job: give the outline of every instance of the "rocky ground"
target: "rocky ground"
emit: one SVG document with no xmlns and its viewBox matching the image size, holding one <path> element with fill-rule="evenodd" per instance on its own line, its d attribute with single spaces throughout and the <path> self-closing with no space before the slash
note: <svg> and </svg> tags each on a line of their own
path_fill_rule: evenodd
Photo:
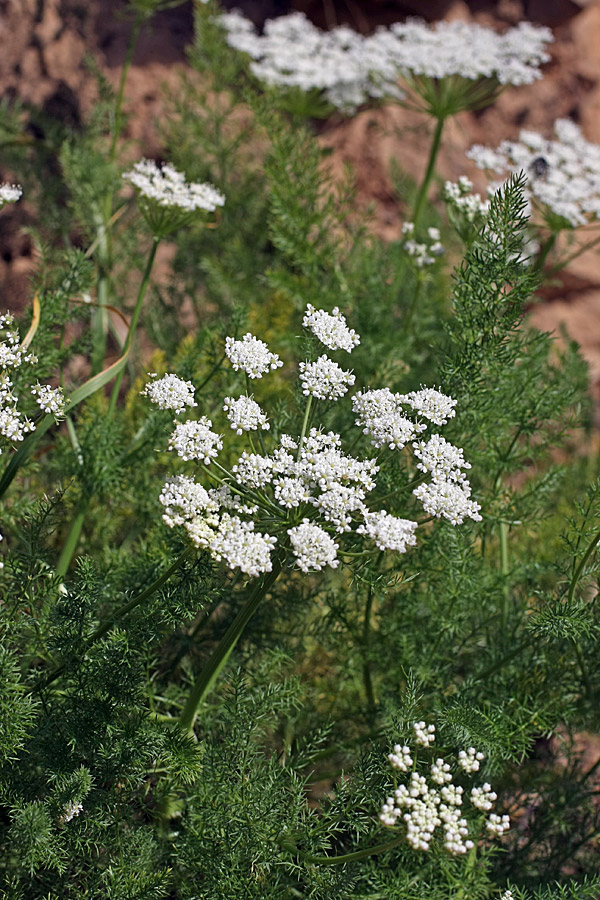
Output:
<svg viewBox="0 0 600 900">
<path fill-rule="evenodd" d="M 226 5 L 240 7 L 257 22 L 292 9 L 304 10 L 320 27 L 347 22 L 362 32 L 415 13 L 434 21 L 441 18 L 470 20 L 502 27 L 526 19 L 553 27 L 556 39 L 543 79 L 531 86 L 505 92 L 494 106 L 476 115 L 464 114 L 449 124 L 439 165 L 442 176 L 452 178 L 467 173 L 483 188 L 480 177 L 464 157 L 465 150 L 475 141 L 494 145 L 505 137 L 515 137 L 522 126 L 550 135 L 554 118 L 570 116 L 582 126 L 586 138 L 600 143 L 600 0 L 325 0 L 237 0 Z M 130 31 L 123 0 L 0 0 L 0 95 L 35 105 L 77 126 L 94 101 L 94 81 L 83 61 L 90 51 L 111 83 L 117 85 Z M 320 139 L 334 150 L 330 160 L 339 168 L 349 162 L 356 172 L 360 205 L 375 204 L 374 226 L 384 238 L 395 239 L 402 218 L 389 179 L 390 160 L 397 157 L 410 175 L 422 175 L 428 138 L 420 120 L 396 107 L 363 112 L 350 121 L 334 120 L 324 125 Z M 193 35 L 193 3 L 188 1 L 158 15 L 152 29 L 145 30 L 137 47 L 127 85 L 128 137 L 139 141 L 147 156 L 160 155 L 160 141 L 156 126 L 161 117 L 164 85 L 173 85 L 185 63 L 185 50 Z M 532 320 L 542 328 L 553 331 L 563 321 L 589 361 L 593 386 L 600 397 L 600 256 L 590 253 L 578 259 L 532 310 Z M 29 214 L 25 203 L 4 212 L 0 224 L 0 307 L 20 307 L 28 297 L 28 279 L 33 265 L 31 241 L 21 232 Z"/>
</svg>

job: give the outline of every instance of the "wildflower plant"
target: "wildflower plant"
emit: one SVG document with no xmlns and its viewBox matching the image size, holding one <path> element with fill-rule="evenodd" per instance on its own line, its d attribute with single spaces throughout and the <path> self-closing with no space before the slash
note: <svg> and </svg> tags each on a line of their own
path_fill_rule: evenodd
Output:
<svg viewBox="0 0 600 900">
<path fill-rule="evenodd" d="M 98 75 L 98 102 L 77 131 L 29 110 L 45 140 L 29 139 L 22 106 L 0 103 L 4 153 L 32 211 L 37 260 L 30 307 L 20 317 L 2 313 L 0 344 L 0 675 L 0 894 L 8 900 L 79 900 L 80 896 L 138 900 L 363 900 L 596 900 L 598 839 L 597 764 L 585 760 L 585 736 L 599 729 L 598 498 L 597 458 L 574 459 L 573 444 L 590 420 L 585 367 L 574 345 L 530 329 L 522 316 L 542 276 L 525 249 L 531 186 L 518 173 L 483 200 L 464 177 L 445 189 L 447 217 L 429 208 L 426 178 L 401 240 L 385 244 L 356 213 L 352 179 L 336 181 L 313 134 L 293 113 L 353 108 L 389 95 L 440 116 L 537 77 L 549 35 L 527 26 L 498 35 L 469 27 L 405 23 L 364 38 L 344 28 L 324 35 L 299 16 L 270 23 L 260 36 L 235 14 L 228 30 L 253 64 L 227 45 L 215 2 L 197 4 L 193 73 L 173 89 L 165 122 L 166 164 L 121 160 L 127 73 L 139 31 L 171 0 L 131 0 L 132 41 L 117 90 Z M 156 247 L 168 238 L 174 251 L 171 275 L 153 284 Z M 459 234 L 465 254 L 451 273 L 449 260 Z M 1 216 L 8 217 L 19 190 L 9 184 Z M 61 162 L 48 179 L 48 153 Z"/>
</svg>

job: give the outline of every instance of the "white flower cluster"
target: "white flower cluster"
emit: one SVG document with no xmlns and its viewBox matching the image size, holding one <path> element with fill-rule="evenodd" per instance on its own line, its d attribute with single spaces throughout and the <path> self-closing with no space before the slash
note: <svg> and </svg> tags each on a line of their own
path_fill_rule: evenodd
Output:
<svg viewBox="0 0 600 900">
<path fill-rule="evenodd" d="M 535 132 L 526 130 L 520 132 L 518 141 L 503 141 L 495 150 L 481 145 L 474 145 L 467 154 L 478 167 L 504 176 L 510 173 L 524 172 L 527 176 L 526 195 L 530 201 L 548 209 L 554 214 L 563 218 L 574 228 L 600 217 L 600 146 L 585 140 L 579 127 L 572 120 L 560 119 L 554 123 L 555 140 L 547 139 Z M 498 185 L 491 185 L 491 191 Z"/>
<path fill-rule="evenodd" d="M 8 183 L 2 183 L 0 186 L 0 210 L 5 204 L 17 202 L 22 197 L 22 188 L 18 185 L 12 185 Z"/>
<path fill-rule="evenodd" d="M 176 427 L 169 440 L 169 450 L 175 450 L 180 457 L 186 461 L 195 460 L 203 461 L 207 466 L 212 459 L 216 457 L 223 446 L 221 436 L 212 431 L 212 421 L 204 416 L 197 420 L 189 420 L 182 423 L 176 423 Z"/>
<path fill-rule="evenodd" d="M 58 820 L 58 824 L 63 825 L 69 822 L 83 811 L 83 804 L 79 802 L 72 802 L 65 807 Z"/>
<path fill-rule="evenodd" d="M 283 363 L 278 356 L 270 351 L 266 343 L 255 337 L 250 333 L 246 333 L 240 341 L 230 337 L 226 338 L 225 352 L 235 371 L 241 370 L 246 373 L 250 379 L 260 378 L 271 370 L 281 367 Z"/>
<path fill-rule="evenodd" d="M 66 401 L 61 387 L 52 388 L 48 385 L 42 385 L 38 384 L 31 387 L 31 392 L 34 396 L 38 405 L 43 412 L 58 417 L 64 415 Z"/>
<path fill-rule="evenodd" d="M 478 771 L 480 767 L 480 762 L 484 759 L 484 755 L 480 752 L 476 752 L 475 748 L 470 747 L 466 750 L 461 750 L 458 755 L 458 764 L 465 772 L 470 773 Z"/>
<path fill-rule="evenodd" d="M 146 396 L 162 410 L 170 409 L 180 414 L 187 406 L 192 407 L 198 406 L 194 398 L 194 385 L 188 381 L 184 381 L 174 374 L 166 374 L 162 378 L 147 383 L 140 395 Z M 150 377 L 156 378 L 155 373 L 148 373 Z"/>
<path fill-rule="evenodd" d="M 444 253 L 444 248 L 440 240 L 441 236 L 439 229 L 432 227 L 427 228 L 427 239 L 423 242 L 416 241 L 413 237 L 415 227 L 413 222 L 404 222 L 402 228 L 402 233 L 404 237 L 404 248 L 413 261 L 416 268 L 421 269 L 434 264 L 437 257 Z"/>
<path fill-rule="evenodd" d="M 480 222 L 488 215 L 490 208 L 490 199 L 483 200 L 480 194 L 472 193 L 473 183 L 465 176 L 460 176 L 457 182 L 446 181 L 444 189 L 444 198 L 449 208 L 460 215 L 468 223 Z"/>
<path fill-rule="evenodd" d="M 27 416 L 22 414 L 18 407 L 19 400 L 14 391 L 14 383 L 10 373 L 24 366 L 36 364 L 37 360 L 34 354 L 27 352 L 21 344 L 18 332 L 14 327 L 15 321 L 11 313 L 0 314 L 0 399 L 0 437 L 12 443 L 23 441 L 26 435 L 35 429 L 35 425 Z M 58 417 L 64 415 L 65 399 L 61 389 L 37 383 L 29 388 L 41 411 Z"/>
<path fill-rule="evenodd" d="M 442 828 L 444 848 L 452 855 L 462 855 L 475 846 L 475 841 L 470 837 L 469 824 L 462 814 L 464 787 L 454 783 L 451 764 L 439 756 L 430 766 L 430 778 L 433 785 L 429 784 L 427 777 L 419 773 L 409 747 L 397 744 L 388 756 L 391 766 L 397 771 L 406 773 L 412 768 L 408 784 L 402 784 L 387 798 L 380 811 L 379 818 L 383 825 L 392 827 L 402 823 L 406 826 L 406 840 L 413 849 L 427 851 L 437 829 Z M 487 782 L 480 787 L 473 787 L 469 795 L 472 807 L 479 813 L 489 811 L 497 797 Z M 485 826 L 491 834 L 500 835 L 510 827 L 509 817 L 491 813 L 485 821 Z M 418 744 L 427 747 L 435 741 L 435 728 L 417 721 L 413 726 Z M 477 759 L 483 758 L 482 754 L 476 754 Z"/>
<path fill-rule="evenodd" d="M 382 56 L 374 37 L 365 37 L 345 26 L 337 27 L 327 32 L 317 29 L 303 13 L 297 12 L 266 21 L 262 35 L 257 33 L 252 23 L 240 13 L 236 11 L 220 15 L 218 21 L 225 30 L 229 45 L 247 54 L 252 58 L 251 71 L 260 80 L 269 85 L 300 89 L 307 92 L 313 90 L 322 91 L 331 105 L 343 111 L 352 112 L 371 97 L 377 98 L 387 95 L 399 99 L 403 96 L 396 84 L 397 68 Z"/>
<path fill-rule="evenodd" d="M 424 721 L 414 723 L 413 728 L 415 735 L 415 739 L 418 744 L 422 746 L 427 747 L 435 741 L 435 726 L 431 724 L 428 727 Z"/>
<path fill-rule="evenodd" d="M 327 347 L 333 351 L 341 349 L 345 350 L 349 353 L 360 343 L 360 339 L 355 330 L 348 328 L 345 317 L 341 313 L 338 307 L 334 308 L 331 314 L 323 310 L 319 310 L 308 303 L 303 320 L 303 326 L 308 329 Z"/>
<path fill-rule="evenodd" d="M 223 447 L 223 435 L 213 430 L 213 422 L 204 416 L 176 423 L 167 446 L 184 460 L 203 463 L 205 476 L 220 487 L 206 487 L 184 474 L 167 480 L 159 500 L 164 508 L 163 520 L 170 527 L 184 527 L 195 546 L 208 549 L 213 557 L 252 576 L 272 570 L 271 553 L 277 541 L 269 532 L 280 535 L 282 558 L 289 552 L 302 572 L 321 571 L 324 567 L 337 568 L 346 533 L 367 537 L 378 549 L 403 553 L 416 544 L 417 521 L 392 515 L 385 509 L 370 509 L 367 496 L 374 491 L 380 466 L 375 458 L 357 458 L 344 452 L 340 435 L 307 425 L 311 406 L 307 400 L 302 436 L 280 435 L 267 450 L 257 453 L 250 438 L 251 452 L 245 449 L 228 470 L 216 459 Z M 455 416 L 456 401 L 431 387 L 401 395 L 385 389 L 358 392 L 352 399 L 357 421 L 375 446 L 401 449 L 428 427 L 426 422 L 409 419 L 406 412 L 438 425 Z M 418 470 L 433 478 L 433 485 L 452 485 L 463 502 L 450 497 L 437 513 L 457 521 L 476 512 L 476 503 L 466 510 L 464 499 L 470 489 L 462 470 L 469 468 L 462 451 L 436 434 L 413 445 Z M 333 401 L 345 394 L 355 377 L 324 355 L 314 363 L 300 363 L 300 380 L 304 394 Z M 242 340 L 226 339 L 226 353 L 233 367 L 256 379 L 283 364 L 264 342 L 249 333 Z M 349 352 L 360 340 L 337 309 L 331 314 L 308 306 L 303 322 L 325 345 Z M 222 408 L 235 434 L 271 430 L 266 414 L 251 396 L 226 397 Z M 196 406 L 193 385 L 170 375 L 148 384 L 142 393 L 163 408 L 182 411 L 187 406 Z M 425 731 L 416 733 L 420 743 L 434 741 L 434 727 L 420 723 Z"/>
<path fill-rule="evenodd" d="M 257 429 L 269 430 L 270 426 L 267 420 L 267 417 L 259 405 L 252 397 L 244 396 L 238 398 L 226 397 L 223 409 L 226 413 L 232 429 L 239 435 L 246 431 L 259 430 Z"/>
<path fill-rule="evenodd" d="M 300 370 L 300 380 L 303 386 L 303 395 L 312 395 L 317 399 L 334 401 L 345 395 L 346 391 L 355 383 L 355 376 L 350 372 L 343 370 L 340 366 L 323 354 L 316 362 L 301 362 L 299 366 Z"/>
<path fill-rule="evenodd" d="M 186 212 L 205 211 L 212 212 L 225 204 L 225 197 L 211 185 L 204 183 L 187 183 L 184 175 L 169 164 L 157 165 L 154 161 L 144 159 L 134 164 L 133 169 L 123 174 L 123 178 L 131 183 L 145 199 L 161 207 L 178 209 Z"/>
<path fill-rule="evenodd" d="M 474 23 L 440 21 L 431 26 L 422 20 L 413 18 L 401 23 L 394 23 L 389 29 L 376 32 L 381 52 L 400 70 L 435 79 L 457 76 L 470 80 L 494 78 L 504 85 L 518 85 L 529 84 L 542 76 L 538 67 L 549 59 L 545 45 L 554 41 L 551 30 L 524 22 L 502 34 Z"/>
<path fill-rule="evenodd" d="M 256 77 L 270 85 L 321 91 L 332 105 L 344 111 L 352 111 L 371 98 L 389 97 L 403 99 L 396 82 L 399 76 L 419 75 L 435 79 L 457 76 L 470 80 L 494 78 L 501 84 L 528 84 L 540 77 L 539 65 L 549 59 L 544 46 L 553 40 L 551 31 L 525 22 L 501 34 L 477 25 L 460 22 L 441 22 L 431 27 L 421 20 L 413 19 L 378 30 L 370 36 L 362 36 L 344 25 L 325 32 L 319 30 L 301 13 L 293 13 L 266 21 L 263 33 L 259 35 L 250 21 L 238 12 L 223 14 L 217 19 L 226 32 L 228 44 L 252 57 L 251 70 Z"/>
</svg>

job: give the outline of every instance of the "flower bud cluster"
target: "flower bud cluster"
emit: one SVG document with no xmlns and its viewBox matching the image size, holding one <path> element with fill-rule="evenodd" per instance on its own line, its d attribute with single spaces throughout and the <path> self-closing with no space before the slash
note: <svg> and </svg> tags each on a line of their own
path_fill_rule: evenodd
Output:
<svg viewBox="0 0 600 900">
<path fill-rule="evenodd" d="M 524 172 L 527 176 L 526 195 L 531 204 L 562 218 L 573 228 L 600 218 L 600 146 L 585 140 L 579 127 L 572 120 L 560 119 L 554 123 L 555 140 L 547 139 L 538 133 L 528 130 L 521 130 L 518 141 L 503 141 L 495 150 L 481 145 L 474 145 L 467 154 L 479 168 L 501 175 Z M 491 184 L 490 191 L 494 191 L 498 184 Z"/>
<path fill-rule="evenodd" d="M 33 421 L 21 412 L 18 407 L 19 399 L 14 390 L 13 372 L 36 363 L 37 359 L 34 354 L 30 353 L 21 345 L 19 335 L 14 326 L 14 317 L 9 313 L 0 315 L 0 437 L 11 443 L 23 441 L 26 435 L 36 429 Z M 66 402 L 61 388 L 53 388 L 48 385 L 43 385 L 38 382 L 30 387 L 30 392 L 41 411 L 59 418 L 64 414 Z"/>
<path fill-rule="evenodd" d="M 72 802 L 65 807 L 58 820 L 58 824 L 63 825 L 69 822 L 83 811 L 83 806 L 81 802 Z"/>
<path fill-rule="evenodd" d="M 225 397 L 222 410 L 236 436 L 246 436 L 250 444 L 227 469 L 217 459 L 224 446 L 224 436 L 213 429 L 213 421 L 204 416 L 176 422 L 167 447 L 183 460 L 200 464 L 207 486 L 184 474 L 167 480 L 159 499 L 164 508 L 163 520 L 170 527 L 183 527 L 196 547 L 208 549 L 212 556 L 251 576 L 272 570 L 272 551 L 279 541 L 281 558 L 289 554 L 302 572 L 337 568 L 345 551 L 346 536 L 350 534 L 355 555 L 356 536 L 364 537 L 380 550 L 403 553 L 416 544 L 417 521 L 393 515 L 384 508 L 374 508 L 368 497 L 375 491 L 380 464 L 374 457 L 359 458 L 343 452 L 341 435 L 309 424 L 310 413 L 318 400 L 335 401 L 351 387 L 355 377 L 324 355 L 315 362 L 299 363 L 302 393 L 308 394 L 301 436 L 282 434 L 270 439 L 270 448 L 264 448 L 262 433 L 271 430 L 266 414 L 251 396 Z M 357 393 L 352 400 L 357 422 L 375 446 L 401 449 L 430 426 L 426 423 L 444 424 L 455 415 L 456 401 L 431 387 L 401 395 L 384 388 Z M 438 483 L 451 484 L 460 492 L 470 490 L 462 469 L 469 468 L 461 450 L 436 435 L 413 445 L 418 469 Z M 283 364 L 264 342 L 248 332 L 240 341 L 228 336 L 225 351 L 234 370 L 258 379 Z M 331 314 L 308 305 L 304 319 L 305 326 L 328 347 L 349 352 L 360 340 L 337 308 Z M 196 405 L 193 385 L 171 374 L 148 384 L 142 393 L 161 408 L 179 412 Z M 417 732 L 417 740 L 434 741 L 434 728 L 423 723 L 423 735 Z M 260 432 L 260 454 L 254 446 L 252 432 Z M 448 503 L 442 513 L 460 518 Z"/>
<path fill-rule="evenodd" d="M 428 851 L 438 828 L 443 832 L 443 846 L 451 855 L 463 855 L 475 846 L 475 840 L 480 837 L 483 823 L 490 834 L 500 835 L 510 827 L 509 817 L 491 814 L 487 819 L 469 823 L 463 814 L 464 787 L 453 782 L 454 775 L 450 763 L 439 757 L 430 764 L 430 784 L 426 776 L 418 772 L 418 761 L 407 745 L 396 744 L 387 759 L 395 771 L 406 773 L 412 770 L 407 784 L 400 784 L 383 804 L 379 816 L 381 823 L 390 827 L 402 824 L 406 827 L 406 841 L 415 850 Z M 489 811 L 497 797 L 487 782 L 481 786 L 472 788 L 469 796 L 472 809 L 478 813 Z M 435 739 L 435 727 L 417 721 L 413 726 L 417 742 L 427 748 Z M 459 758 L 459 768 L 464 770 L 460 760 L 472 754 L 461 751 Z M 478 760 L 483 759 L 483 754 L 478 753 L 473 757 Z"/>
</svg>

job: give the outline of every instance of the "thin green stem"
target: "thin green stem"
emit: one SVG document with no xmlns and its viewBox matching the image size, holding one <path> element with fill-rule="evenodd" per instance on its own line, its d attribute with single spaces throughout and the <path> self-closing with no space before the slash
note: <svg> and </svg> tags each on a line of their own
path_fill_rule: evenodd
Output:
<svg viewBox="0 0 600 900">
<path fill-rule="evenodd" d="M 300 460 L 304 441 L 305 439 L 311 409 L 312 401 L 312 394 L 309 394 L 305 410 L 301 433 L 298 447 L 297 456 L 297 460 Z"/>
<path fill-rule="evenodd" d="M 400 845 L 405 839 L 404 835 L 401 835 L 388 842 L 376 845 L 374 847 L 361 850 L 338 856 L 316 856 L 300 851 L 293 842 L 284 840 L 280 841 L 280 847 L 299 857 L 305 861 L 317 865 L 341 865 L 349 863 L 388 851 Z"/>
<path fill-rule="evenodd" d="M 67 538 L 60 554 L 56 569 L 56 574 L 59 579 L 63 579 L 68 570 L 78 545 L 88 508 L 89 504 L 89 497 L 85 497 L 81 501 L 71 524 Z"/>
<path fill-rule="evenodd" d="M 152 269 L 160 239 L 160 238 L 154 235 L 151 251 L 148 258 L 138 293 L 135 307 L 132 316 L 126 340 L 123 350 L 123 355 L 128 354 L 130 350 L 140 316 L 145 296 L 150 279 Z M 109 404 L 109 415 L 113 415 L 115 410 L 122 380 L 125 369 L 121 369 L 116 378 Z"/>
<path fill-rule="evenodd" d="M 418 229 L 432 178 L 435 170 L 435 166 L 438 154 L 440 148 L 442 135 L 446 117 L 440 114 L 437 119 L 426 172 L 417 197 L 412 218 L 415 228 L 415 232 Z"/>
<path fill-rule="evenodd" d="M 195 720 L 199 707 L 210 691 L 236 645 L 243 631 L 262 601 L 277 579 L 283 567 L 284 557 L 274 561 L 271 572 L 267 573 L 254 587 L 244 605 L 230 624 L 214 652 L 200 673 L 193 686 L 179 720 L 179 726 L 184 731 L 192 733 Z"/>
<path fill-rule="evenodd" d="M 600 541 L 600 531 L 598 531 L 588 546 L 582 558 L 575 571 L 570 583 L 567 599 L 567 603 L 570 603 L 573 599 L 575 590 L 585 567 L 591 555 Z"/>
<path fill-rule="evenodd" d="M 555 244 L 559 233 L 553 230 L 542 246 L 542 247 L 533 267 L 534 271 L 541 273 L 542 272 L 547 259 Z"/>
<path fill-rule="evenodd" d="M 423 273 L 419 272 L 417 276 L 417 280 L 412 299 L 410 302 L 404 323 L 405 332 L 409 330 L 413 320 L 416 310 L 417 310 L 424 281 Z"/>
<path fill-rule="evenodd" d="M 508 578 L 510 569 L 509 558 L 508 533 L 508 524 L 505 522 L 500 522 L 499 528 L 500 546 L 500 563 L 502 579 L 503 602 L 502 615 L 502 623 L 504 628 L 508 621 L 508 610 L 510 599 L 510 587 L 508 582 Z"/>
<path fill-rule="evenodd" d="M 193 548 L 187 548 L 165 571 L 146 588 L 129 601 L 118 608 L 108 620 L 98 626 L 86 642 L 87 646 L 90 646 L 109 632 L 116 624 L 122 618 L 138 606 L 159 589 L 193 552 Z M 41 679 L 34 685 L 32 692 L 42 689 L 50 685 L 64 672 L 66 665 L 66 660 L 47 676 Z"/>
</svg>

